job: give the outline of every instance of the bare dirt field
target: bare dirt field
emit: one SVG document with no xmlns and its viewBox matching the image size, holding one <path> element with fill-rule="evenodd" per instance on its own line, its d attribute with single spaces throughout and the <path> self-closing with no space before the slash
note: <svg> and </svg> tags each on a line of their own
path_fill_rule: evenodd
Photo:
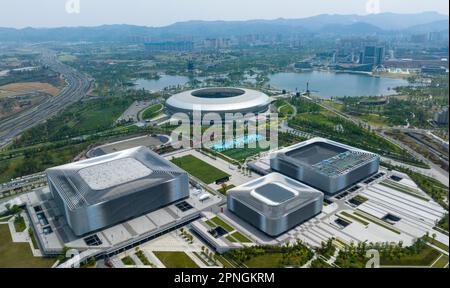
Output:
<svg viewBox="0 0 450 288">
<path fill-rule="evenodd" d="M 14 83 L 0 86 L 0 98 L 7 97 L 15 96 L 25 94 L 36 92 L 43 92 L 53 96 L 56 96 L 60 91 L 60 89 L 52 85 L 47 83 L 35 82 L 26 82 L 22 83 Z"/>
</svg>

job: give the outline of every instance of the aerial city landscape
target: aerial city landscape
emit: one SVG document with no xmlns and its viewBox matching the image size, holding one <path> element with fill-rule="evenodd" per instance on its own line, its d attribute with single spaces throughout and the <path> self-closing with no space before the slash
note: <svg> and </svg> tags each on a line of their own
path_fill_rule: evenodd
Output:
<svg viewBox="0 0 450 288">
<path fill-rule="evenodd" d="M 0 268 L 419 268 L 449 268 L 449 11 L 423 11 L 331 14 L 326 12 L 302 16 L 214 20 L 194 17 L 162 25 L 111 24 L 97 25 L 53 25 L 0 23 Z"/>
</svg>

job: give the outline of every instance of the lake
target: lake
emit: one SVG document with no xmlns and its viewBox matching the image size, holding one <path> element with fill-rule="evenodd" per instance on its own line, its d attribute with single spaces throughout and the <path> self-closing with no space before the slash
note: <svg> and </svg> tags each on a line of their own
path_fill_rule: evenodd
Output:
<svg viewBox="0 0 450 288">
<path fill-rule="evenodd" d="M 408 81 L 404 79 L 377 77 L 364 74 L 348 73 L 340 73 L 320 71 L 310 71 L 298 73 L 288 72 L 271 74 L 269 84 L 273 87 L 290 91 L 305 91 L 307 83 L 309 81 L 309 88 L 312 94 L 328 98 L 334 97 L 351 96 L 378 96 L 395 94 L 394 88 L 400 86 L 408 86 Z"/>
<path fill-rule="evenodd" d="M 143 89 L 151 91 L 160 90 L 170 86 L 184 85 L 185 84 L 189 81 L 189 78 L 184 76 L 165 75 L 161 75 L 161 76 L 158 80 L 138 79 L 132 83 L 136 84 L 135 85 L 134 88 L 137 89 Z"/>
</svg>

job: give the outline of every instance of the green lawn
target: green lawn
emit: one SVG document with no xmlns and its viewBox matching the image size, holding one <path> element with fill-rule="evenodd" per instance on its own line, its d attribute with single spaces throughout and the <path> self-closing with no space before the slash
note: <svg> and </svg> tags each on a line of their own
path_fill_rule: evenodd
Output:
<svg viewBox="0 0 450 288">
<path fill-rule="evenodd" d="M 441 253 L 431 247 L 427 246 L 426 248 L 422 250 L 419 254 L 411 255 L 406 255 L 399 259 L 385 259 L 381 258 L 380 263 L 384 266 L 430 266 L 439 256 L 440 258 Z"/>
<path fill-rule="evenodd" d="M 26 228 L 27 227 L 24 219 L 21 215 L 17 215 L 14 220 L 14 225 L 16 232 L 23 232 Z"/>
<path fill-rule="evenodd" d="M 206 223 L 206 224 L 212 228 L 215 228 L 216 226 L 212 221 L 208 220 L 204 222 Z"/>
<path fill-rule="evenodd" d="M 257 148 L 248 148 L 248 144 L 244 146 L 246 147 L 229 149 L 221 152 L 223 154 L 229 157 L 238 161 L 243 161 L 249 157 L 256 155 L 259 153 L 264 152 L 269 150 L 269 148 L 261 148 L 258 143 L 256 147 Z"/>
<path fill-rule="evenodd" d="M 345 216 L 355 220 L 366 226 L 369 225 L 369 222 L 367 222 L 351 214 L 344 211 L 340 213 Z"/>
<path fill-rule="evenodd" d="M 223 264 L 224 268 L 235 268 L 235 266 L 227 259 L 220 254 L 216 253 L 215 255 L 219 262 Z"/>
<path fill-rule="evenodd" d="M 221 194 L 226 195 L 228 190 L 229 190 L 235 187 L 235 185 L 229 184 L 231 185 L 227 185 L 224 190 L 223 187 L 217 190 L 221 193 Z"/>
<path fill-rule="evenodd" d="M 7 217 L 0 218 L 0 222 L 8 222 L 10 218 L 11 220 L 12 216 L 5 216 Z"/>
<path fill-rule="evenodd" d="M 246 236 L 241 233 L 237 231 L 233 233 L 230 235 L 239 241 L 239 242 L 246 243 L 251 243 L 252 241 L 246 237 Z"/>
<path fill-rule="evenodd" d="M 244 262 L 245 265 L 250 268 L 280 268 L 289 265 L 298 265 L 297 261 L 301 261 L 301 260 L 300 257 L 294 257 L 288 262 L 284 264 L 283 263 L 283 254 L 278 252 L 274 252 L 276 253 L 267 253 L 253 257 L 250 259 Z"/>
<path fill-rule="evenodd" d="M 164 107 L 163 104 L 159 103 L 154 105 L 153 105 L 149 107 L 145 110 L 142 113 L 142 118 L 145 119 L 151 119 L 157 116 L 163 107 Z"/>
<path fill-rule="evenodd" d="M 225 237 L 227 240 L 233 243 L 238 242 L 237 240 L 230 235 L 229 235 Z"/>
<path fill-rule="evenodd" d="M 311 264 L 310 268 L 333 268 L 333 266 L 332 266 L 326 262 L 322 259 L 321 258 L 317 258 L 311 262 Z"/>
<path fill-rule="evenodd" d="M 353 199 L 361 203 L 361 204 L 367 202 L 369 199 L 361 195 L 356 195 L 358 196 L 353 197 Z"/>
<path fill-rule="evenodd" d="M 0 224 L 0 268 L 50 268 L 54 263 L 56 259 L 38 257 L 34 257 L 31 252 L 30 245 L 27 243 L 13 243 L 11 237 L 8 225 Z"/>
<path fill-rule="evenodd" d="M 265 254 L 253 257 L 245 262 L 244 263 L 247 267 L 252 268 L 280 268 L 282 267 L 281 262 L 283 258 L 281 253 L 267 253 Z"/>
<path fill-rule="evenodd" d="M 64 62 L 73 62 L 77 60 L 78 58 L 74 55 L 63 53 L 57 56 L 57 57 L 59 61 Z"/>
<path fill-rule="evenodd" d="M 293 107 L 289 104 L 287 104 L 280 106 L 278 109 L 278 113 L 282 115 L 279 115 L 283 117 L 285 116 L 287 117 L 293 114 L 294 112 L 294 111 Z"/>
<path fill-rule="evenodd" d="M 142 251 L 139 251 L 135 253 L 136 255 L 144 265 L 149 266 L 151 266 L 151 264 L 147 257 L 146 256 Z"/>
<path fill-rule="evenodd" d="M 179 158 L 172 159 L 171 162 L 178 166 L 200 180 L 207 184 L 210 184 L 224 177 L 231 176 L 226 173 L 191 155 L 188 155 L 183 157 Z"/>
<path fill-rule="evenodd" d="M 176 252 L 154 251 L 155 256 L 163 263 L 166 268 L 199 268 L 199 266 L 184 252 Z"/>
<path fill-rule="evenodd" d="M 444 268 L 448 265 L 449 261 L 449 256 L 445 255 L 442 255 L 437 262 L 433 264 L 432 268 Z"/>
<path fill-rule="evenodd" d="M 354 214 L 364 219 L 369 221 L 370 222 L 380 226 L 381 227 L 382 227 L 397 234 L 401 234 L 401 232 L 393 228 L 390 224 L 386 223 L 386 224 L 381 223 L 382 220 L 380 218 L 380 221 L 376 221 L 360 213 L 356 212 Z M 371 216 L 375 218 L 377 217 Z"/>
<path fill-rule="evenodd" d="M 211 221 L 217 225 L 220 226 L 226 230 L 226 231 L 231 232 L 235 229 L 223 220 L 217 216 L 209 220 Z"/>
<path fill-rule="evenodd" d="M 425 237 L 425 240 L 431 243 L 432 244 L 433 244 L 437 247 L 447 252 L 449 252 L 449 247 L 446 245 L 436 240 L 431 237 Z"/>
<path fill-rule="evenodd" d="M 430 200 L 427 198 L 417 194 L 415 191 L 408 187 L 388 180 L 386 180 L 381 182 L 380 183 L 380 184 L 386 187 L 388 187 L 400 192 L 407 194 L 420 199 L 428 202 Z"/>
<path fill-rule="evenodd" d="M 130 256 L 127 256 L 121 259 L 121 261 L 122 261 L 124 265 L 136 265 L 134 261 Z"/>
</svg>

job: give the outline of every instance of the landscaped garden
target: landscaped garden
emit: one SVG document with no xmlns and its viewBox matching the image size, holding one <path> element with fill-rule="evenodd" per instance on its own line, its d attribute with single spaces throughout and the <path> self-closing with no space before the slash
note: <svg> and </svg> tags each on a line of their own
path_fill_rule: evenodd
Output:
<svg viewBox="0 0 450 288">
<path fill-rule="evenodd" d="M 13 243 L 12 240 L 8 225 L 4 224 L 0 224 L 0 268 L 50 268 L 54 264 L 56 260 L 51 258 L 34 257 L 31 251 L 29 243 Z"/>
<path fill-rule="evenodd" d="M 173 251 L 154 251 L 155 256 L 163 263 L 166 268 L 199 268 L 199 267 L 185 252 Z"/>
<path fill-rule="evenodd" d="M 312 258 L 314 253 L 307 247 L 300 242 L 298 242 L 294 245 L 284 246 L 274 246 L 270 245 L 246 247 L 244 248 L 231 250 L 226 253 L 226 257 L 249 268 L 277 268 L 289 266 L 294 266 L 299 267 L 304 265 Z"/>
<path fill-rule="evenodd" d="M 152 119 L 158 116 L 163 108 L 164 106 L 163 104 L 159 103 L 149 107 L 142 112 L 142 118 L 145 119 Z"/>
<path fill-rule="evenodd" d="M 174 158 L 170 161 L 173 163 L 195 177 L 207 184 L 211 184 L 217 180 L 230 176 L 226 173 L 201 160 L 196 157 L 191 155 L 187 155 L 179 158 Z"/>
</svg>

